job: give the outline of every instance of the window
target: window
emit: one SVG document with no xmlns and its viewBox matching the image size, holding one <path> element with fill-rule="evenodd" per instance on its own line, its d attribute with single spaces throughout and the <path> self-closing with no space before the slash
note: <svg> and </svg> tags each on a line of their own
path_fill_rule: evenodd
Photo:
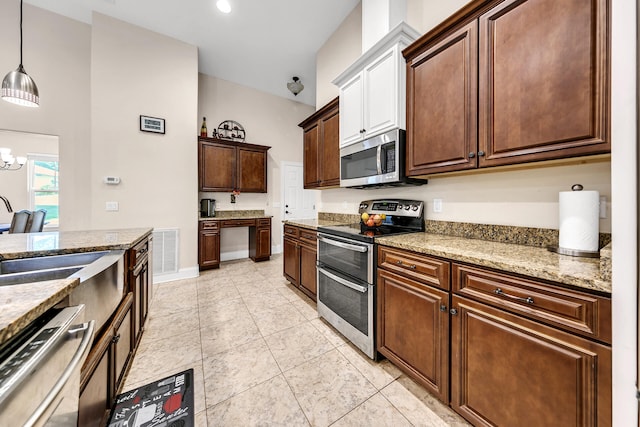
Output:
<svg viewBox="0 0 640 427">
<path fill-rule="evenodd" d="M 59 164 L 57 155 L 35 154 L 28 154 L 29 180 L 29 191 L 30 205 L 32 210 L 45 209 L 47 212 L 45 222 L 45 228 L 55 228 L 59 227 Z"/>
</svg>

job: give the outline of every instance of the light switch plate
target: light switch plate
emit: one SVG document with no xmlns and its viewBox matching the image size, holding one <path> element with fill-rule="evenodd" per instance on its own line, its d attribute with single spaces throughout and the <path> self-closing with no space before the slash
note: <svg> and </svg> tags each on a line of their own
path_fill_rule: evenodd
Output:
<svg viewBox="0 0 640 427">
<path fill-rule="evenodd" d="M 442 211 L 442 199 L 433 199 L 433 212 L 436 213 L 441 213 Z"/>
</svg>

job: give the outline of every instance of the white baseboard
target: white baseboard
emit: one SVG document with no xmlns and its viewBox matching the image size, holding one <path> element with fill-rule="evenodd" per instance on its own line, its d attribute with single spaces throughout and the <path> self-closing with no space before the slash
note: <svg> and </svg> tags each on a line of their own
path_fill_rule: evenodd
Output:
<svg viewBox="0 0 640 427">
<path fill-rule="evenodd" d="M 282 253 L 282 245 L 278 244 L 279 245 L 273 245 L 272 248 L 272 254 L 278 254 Z"/>
<path fill-rule="evenodd" d="M 156 284 L 185 279 L 196 278 L 199 276 L 199 269 L 197 265 L 192 267 L 181 269 L 176 273 L 170 273 L 159 275 L 154 275 L 153 279 L 153 283 Z"/>
</svg>

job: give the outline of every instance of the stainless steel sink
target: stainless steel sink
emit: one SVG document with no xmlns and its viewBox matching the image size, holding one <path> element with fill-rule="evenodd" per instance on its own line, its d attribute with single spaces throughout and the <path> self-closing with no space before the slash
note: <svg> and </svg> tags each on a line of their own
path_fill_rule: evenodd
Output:
<svg viewBox="0 0 640 427">
<path fill-rule="evenodd" d="M 117 307 L 123 296 L 124 282 L 124 250 L 114 250 L 110 251 L 102 251 L 17 259 L 0 261 L 0 286 L 13 285 L 50 280 L 69 278 L 79 278 L 80 284 L 56 306 L 62 307 L 85 304 L 85 318 L 96 320 L 96 330 L 100 329 Z"/>
<path fill-rule="evenodd" d="M 24 258 L 12 260 L 4 260 L 0 261 L 0 286 L 5 285 L 10 285 L 27 283 L 41 281 L 67 278 L 110 252 L 110 251 L 78 253 L 41 257 Z"/>
</svg>

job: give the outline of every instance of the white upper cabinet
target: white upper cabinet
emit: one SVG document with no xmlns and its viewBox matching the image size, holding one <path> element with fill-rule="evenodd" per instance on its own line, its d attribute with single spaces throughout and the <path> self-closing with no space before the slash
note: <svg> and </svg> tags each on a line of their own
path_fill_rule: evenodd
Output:
<svg viewBox="0 0 640 427">
<path fill-rule="evenodd" d="M 362 56 L 351 66 L 332 82 L 339 87 L 340 129 L 340 148 L 396 128 L 405 129 L 406 125 L 406 80 L 405 61 L 400 52 L 420 35 L 405 23 L 401 23 Z"/>
</svg>

